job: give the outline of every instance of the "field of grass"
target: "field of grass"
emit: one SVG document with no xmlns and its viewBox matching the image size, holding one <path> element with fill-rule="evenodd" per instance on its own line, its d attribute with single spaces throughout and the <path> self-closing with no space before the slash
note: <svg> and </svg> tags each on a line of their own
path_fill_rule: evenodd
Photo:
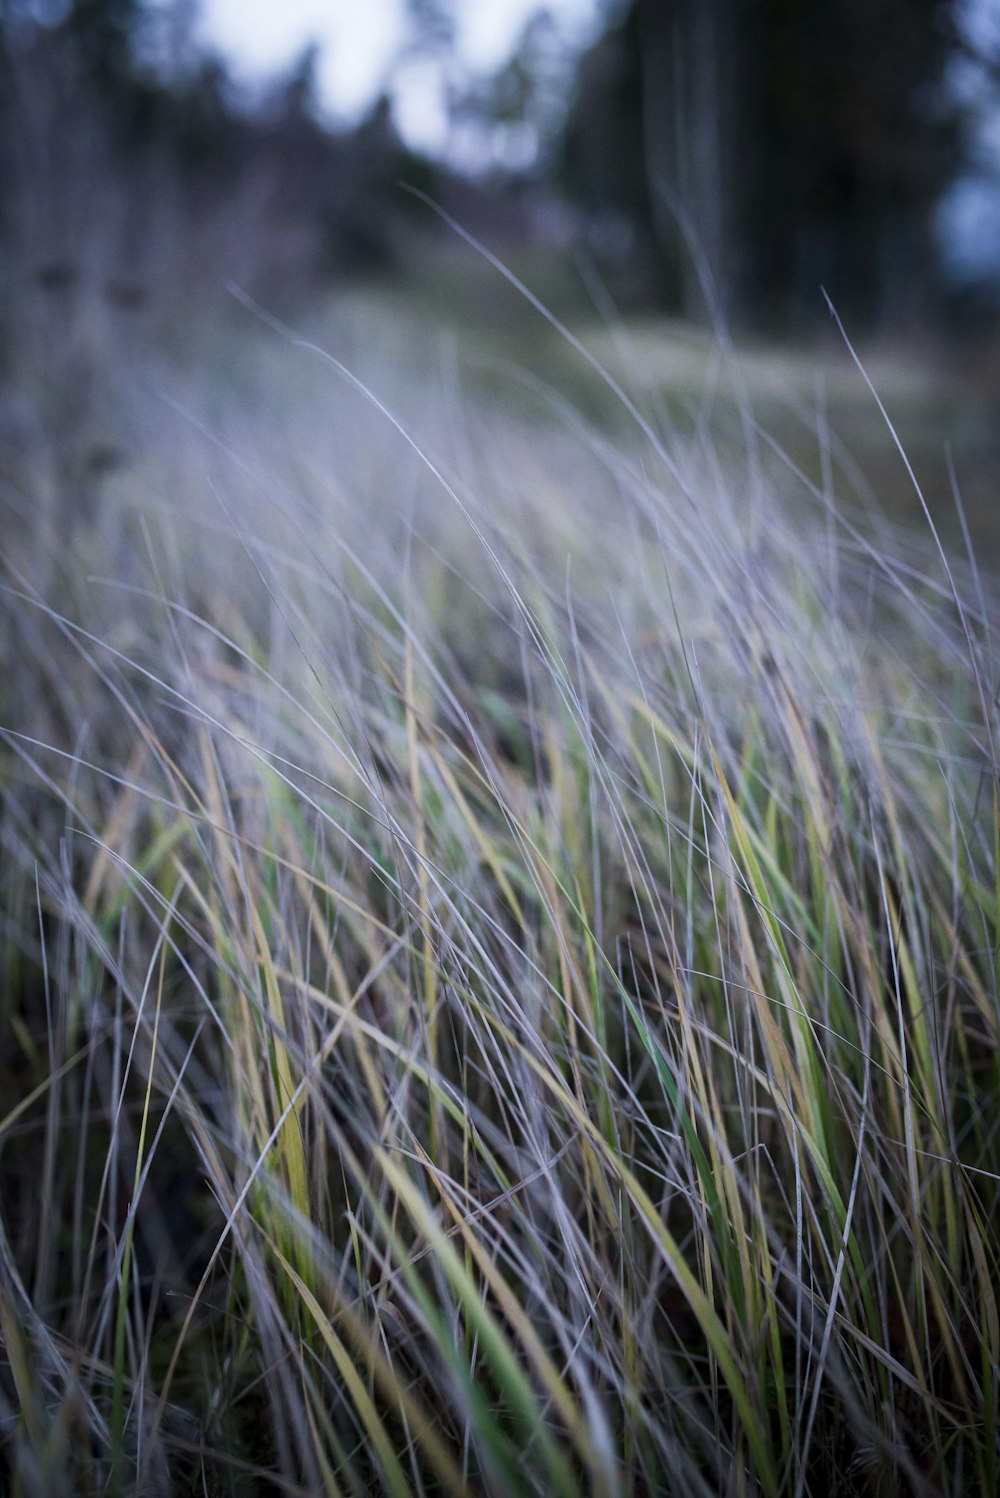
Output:
<svg viewBox="0 0 1000 1498">
<path fill-rule="evenodd" d="M 681 420 L 633 379 L 616 391 L 572 349 L 564 356 L 610 425 L 530 373 L 468 371 L 463 342 L 365 299 L 321 317 L 314 347 L 235 308 L 238 326 L 188 366 L 114 358 L 117 336 L 89 329 L 89 394 L 77 375 L 31 374 L 52 411 L 7 461 L 0 626 L 0 984 L 0 1487 L 13 1494 L 629 1495 L 995 1494 L 1000 1486 L 1000 1137 L 998 648 L 989 559 L 893 528 L 840 489 L 845 460 L 817 418 L 814 466 L 775 457 L 743 367 L 721 352 L 701 364 Z M 109 409 L 128 430 L 123 461 L 81 488 Z M 859 371 L 853 398 L 878 422 L 886 462 L 912 481 Z M 937 519 L 961 538 L 962 512 Z"/>
</svg>

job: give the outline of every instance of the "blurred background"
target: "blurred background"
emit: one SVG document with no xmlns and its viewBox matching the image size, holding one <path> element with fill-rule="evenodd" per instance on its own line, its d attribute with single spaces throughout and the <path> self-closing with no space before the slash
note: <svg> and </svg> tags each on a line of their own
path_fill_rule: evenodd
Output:
<svg viewBox="0 0 1000 1498">
<path fill-rule="evenodd" d="M 812 350 L 835 344 L 825 291 L 853 337 L 892 357 L 882 377 L 898 387 L 903 434 L 939 453 L 944 439 L 965 453 L 976 514 L 990 511 L 999 467 L 995 394 L 1000 378 L 1000 0 L 548 0 L 325 0 L 8 0 L 0 6 L 0 434 L 7 452 L 0 465 L 7 500 L 30 507 L 13 454 L 42 423 L 84 510 L 129 451 L 100 360 L 126 367 L 130 348 L 189 349 L 236 287 L 282 314 L 327 306 L 363 287 L 441 327 L 473 328 L 480 345 L 562 376 L 529 341 L 539 321 L 417 192 L 424 194 L 510 266 L 556 314 L 604 330 L 612 360 L 623 328 L 631 334 L 632 380 L 667 399 L 692 385 L 690 365 L 671 363 L 670 349 L 699 350 L 700 330 L 726 328 L 810 386 Z"/>
<path fill-rule="evenodd" d="M 151 293 L 186 232 L 197 231 L 196 262 L 207 279 L 233 275 L 275 291 L 399 264 L 435 226 L 398 188 L 400 180 L 427 190 L 473 231 L 511 249 L 573 250 L 593 264 L 623 301 L 704 317 L 709 295 L 735 323 L 795 330 L 824 314 L 820 285 L 856 324 L 901 327 L 996 308 L 1000 292 L 1000 4 L 995 0 L 580 0 L 375 0 L 363 7 L 340 0 L 201 0 L 7 0 L 2 7 L 2 224 L 5 291 L 26 268 L 54 290 L 102 265 L 121 301 Z"/>
</svg>

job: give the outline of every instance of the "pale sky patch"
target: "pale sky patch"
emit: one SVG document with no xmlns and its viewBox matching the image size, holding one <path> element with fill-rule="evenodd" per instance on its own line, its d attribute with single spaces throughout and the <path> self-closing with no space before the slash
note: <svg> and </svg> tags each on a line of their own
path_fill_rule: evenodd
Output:
<svg viewBox="0 0 1000 1498">
<path fill-rule="evenodd" d="M 237 79 L 258 82 L 285 72 L 312 40 L 322 47 L 318 75 L 323 104 L 334 118 L 354 120 L 375 100 L 405 40 L 405 0 L 286 0 L 202 0 L 201 36 L 206 43 L 223 54 Z M 469 75 L 494 71 L 510 56 L 530 16 L 543 7 L 544 0 L 459 0 L 457 7 L 458 34 L 455 64 Z M 431 151 L 443 148 L 448 126 L 439 72 L 422 64 L 406 68 L 398 77 L 396 112 L 399 127 L 410 144 Z M 547 5 L 572 43 L 592 33 L 602 0 L 547 0 Z"/>
<path fill-rule="evenodd" d="M 402 34 L 403 0 L 371 0 L 365 5 L 346 0 L 238 0 L 203 0 L 201 31 L 204 41 L 224 55 L 237 78 L 258 81 L 281 75 L 313 41 L 322 47 L 319 69 L 319 82 L 325 104 L 334 115 L 355 118 L 371 103 L 398 48 Z"/>
</svg>

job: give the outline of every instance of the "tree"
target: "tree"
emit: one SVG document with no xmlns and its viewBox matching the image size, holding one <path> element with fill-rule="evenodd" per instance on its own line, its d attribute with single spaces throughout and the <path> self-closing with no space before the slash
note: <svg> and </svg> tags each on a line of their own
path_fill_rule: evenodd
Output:
<svg viewBox="0 0 1000 1498">
<path fill-rule="evenodd" d="M 819 284 L 823 282 L 844 308 L 876 320 L 901 315 L 934 278 L 930 223 L 933 206 L 956 168 L 959 135 L 944 84 L 949 49 L 937 0 L 740 0 L 632 0 L 582 63 L 564 140 L 563 177 L 570 192 L 593 214 L 611 211 L 625 218 L 654 263 L 660 299 L 693 315 L 704 310 L 703 284 L 737 316 L 753 312 L 781 320 L 820 306 Z"/>
<path fill-rule="evenodd" d="M 144 7 L 141 0 L 72 0 L 59 29 L 74 45 L 79 55 L 85 58 L 98 82 L 106 86 L 119 87 L 132 78 L 137 33 L 144 20 Z"/>
<path fill-rule="evenodd" d="M 694 316 L 705 312 L 706 270 L 715 294 L 727 300 L 732 290 L 738 194 L 736 189 L 734 111 L 738 91 L 736 77 L 738 55 L 735 0 L 634 0 L 583 60 L 563 142 L 562 178 L 570 193 L 594 215 L 632 231 L 635 257 L 649 261 L 656 300 Z"/>
<path fill-rule="evenodd" d="M 552 170 L 554 157 L 566 119 L 567 99 L 572 87 L 576 59 L 551 11 L 543 7 L 528 17 L 512 55 L 494 75 L 476 79 L 458 98 L 453 112 L 458 123 L 467 125 L 475 138 L 489 137 L 496 165 L 521 178 L 543 177 Z"/>
<path fill-rule="evenodd" d="M 760 86 L 753 97 L 755 150 L 748 172 L 747 230 L 750 277 L 756 294 L 771 312 L 817 302 L 820 282 L 843 307 L 874 322 L 902 318 L 917 299 L 926 299 L 936 278 L 931 233 L 932 210 L 960 160 L 958 120 L 948 101 L 944 79 L 950 54 L 940 0 L 881 0 L 877 7 L 860 0 L 758 0 L 759 25 L 749 39 Z"/>
<path fill-rule="evenodd" d="M 412 53 L 427 56 L 439 56 L 450 53 L 454 47 L 456 23 L 454 9 L 454 0 L 406 0 L 406 14 L 408 33 L 407 50 Z"/>
</svg>

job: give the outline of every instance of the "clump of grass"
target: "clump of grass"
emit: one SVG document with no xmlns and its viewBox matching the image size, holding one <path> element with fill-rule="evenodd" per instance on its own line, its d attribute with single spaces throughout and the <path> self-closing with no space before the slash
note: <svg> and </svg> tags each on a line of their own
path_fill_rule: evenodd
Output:
<svg viewBox="0 0 1000 1498">
<path fill-rule="evenodd" d="M 209 518 L 163 508 L 116 512 L 118 580 L 40 593 L 25 562 L 9 557 L 3 607 L 10 666 L 3 738 L 4 1101 L 0 1123 L 0 1401 L 5 1479 L 11 1491 L 592 1494 L 997 1491 L 998 851 L 995 644 L 978 574 L 874 546 L 848 517 L 778 507 L 745 409 L 752 458 L 735 467 L 698 437 L 617 450 L 582 426 L 573 436 L 576 483 L 565 486 L 567 436 L 450 403 L 434 441 L 329 373 L 354 476 L 371 464 L 384 493 L 342 494 L 300 447 L 264 476 L 230 440 Z"/>
</svg>

